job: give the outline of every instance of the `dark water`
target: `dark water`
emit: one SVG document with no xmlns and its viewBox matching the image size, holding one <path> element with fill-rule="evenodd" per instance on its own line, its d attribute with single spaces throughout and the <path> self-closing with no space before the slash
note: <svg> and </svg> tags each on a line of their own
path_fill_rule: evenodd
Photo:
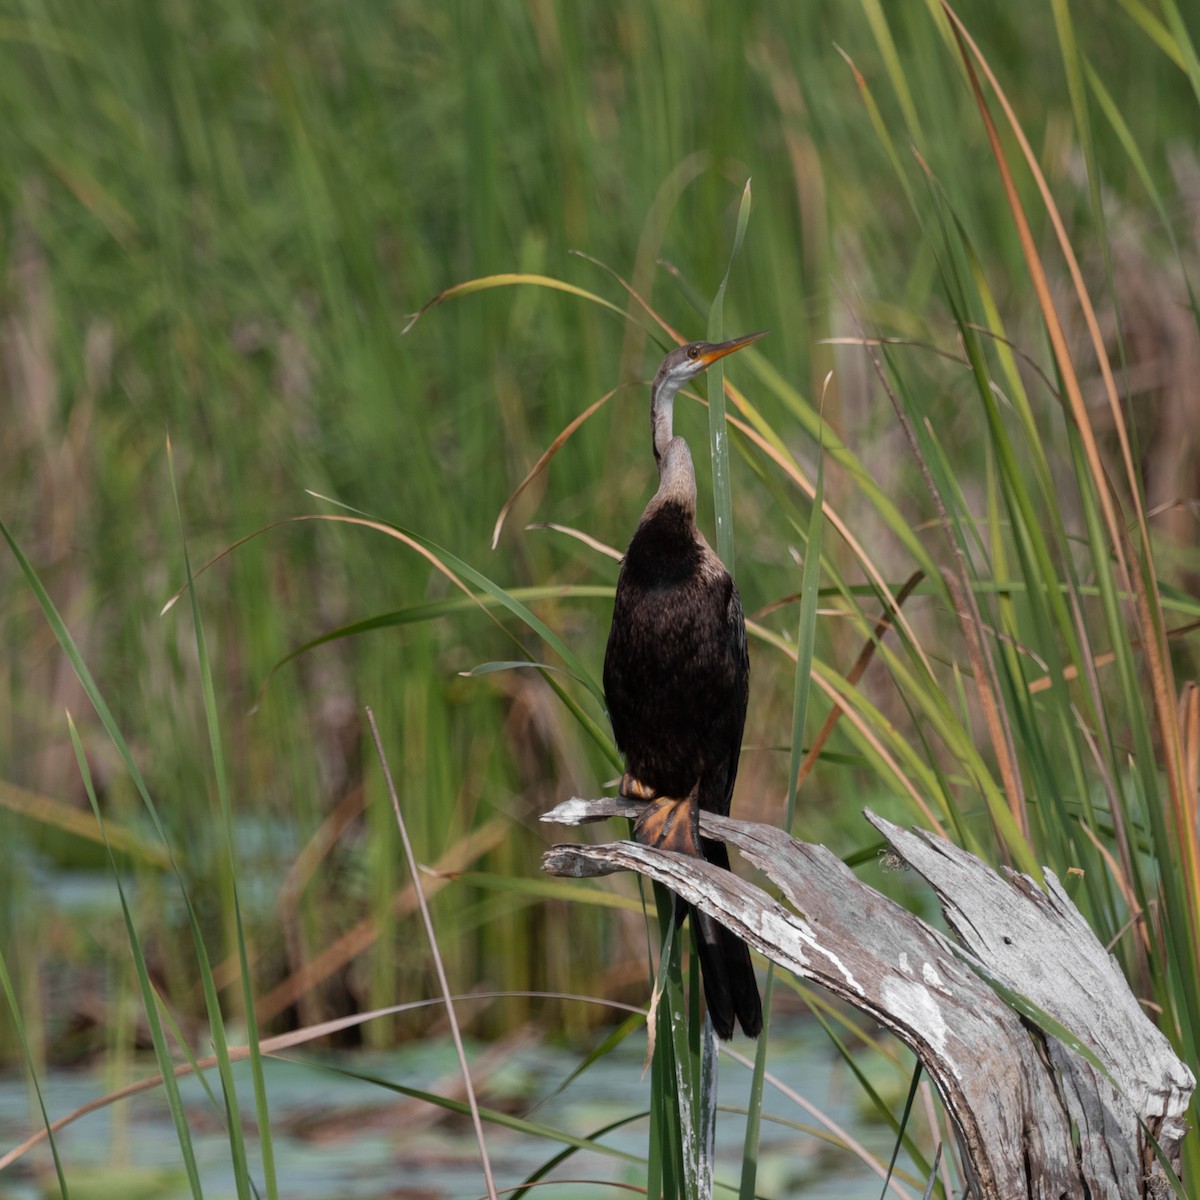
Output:
<svg viewBox="0 0 1200 1200">
<path fill-rule="evenodd" d="M 461 1200 L 486 1194 L 474 1136 L 466 1118 L 446 1117 L 433 1107 L 329 1070 L 312 1057 L 304 1061 L 265 1062 L 280 1195 L 297 1200 Z M 87 1200 L 190 1196 L 170 1112 L 160 1089 L 83 1118 L 58 1135 L 72 1197 Z M 808 1133 L 764 1121 L 757 1191 L 763 1196 L 803 1196 L 807 1200 L 877 1200 L 882 1182 L 851 1155 Z M 864 1124 L 855 1099 L 857 1090 L 818 1029 L 794 1025 L 773 1035 L 769 1069 L 886 1161 L 891 1152 L 892 1135 L 877 1123 Z M 647 1107 L 650 1085 L 641 1075 L 644 1040 L 632 1038 L 530 1116 L 538 1122 L 582 1136 Z M 522 1116 L 547 1097 L 576 1069 L 588 1050 L 527 1045 L 489 1067 L 480 1087 L 480 1103 Z M 358 1054 L 328 1061 L 410 1087 L 445 1093 L 457 1083 L 457 1061 L 450 1043 L 439 1040 L 408 1046 L 383 1056 Z M 218 1115 L 198 1081 L 182 1081 L 205 1197 L 236 1197 L 227 1140 Z M 589 1151 L 578 1153 L 548 1176 L 560 1183 L 535 1190 L 536 1196 L 588 1199 L 632 1194 L 600 1182 L 645 1183 L 644 1168 Z M 487 1145 L 498 1188 L 515 1186 L 562 1149 L 561 1144 L 486 1124 Z M 29 1200 L 59 1193 L 49 1153 L 44 1147 L 0 1174 L 0 1200 Z M 53 1072 L 45 1082 L 47 1105 L 55 1117 L 112 1088 L 100 1073 Z M 0 1154 L 22 1140 L 32 1127 L 29 1095 L 21 1078 L 0 1077 Z M 744 1122 L 737 1112 L 718 1116 L 717 1178 L 737 1184 Z M 750 1072 L 723 1056 L 720 1081 L 720 1104 L 744 1108 Z M 248 1069 L 242 1064 L 237 1076 L 256 1185 L 262 1187 Z M 638 1121 L 604 1138 L 606 1144 L 639 1156 L 646 1152 L 647 1122 Z M 768 1087 L 765 1113 L 810 1126 L 818 1122 L 791 1100 Z M 472 1059 L 489 1058 L 488 1047 L 471 1047 Z"/>
</svg>

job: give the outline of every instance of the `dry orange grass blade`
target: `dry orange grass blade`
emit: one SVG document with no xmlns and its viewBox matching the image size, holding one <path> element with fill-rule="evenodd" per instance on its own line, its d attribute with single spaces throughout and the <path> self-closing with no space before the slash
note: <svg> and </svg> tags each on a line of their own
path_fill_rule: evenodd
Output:
<svg viewBox="0 0 1200 1200">
<path fill-rule="evenodd" d="M 470 280 L 447 288 L 429 300 L 415 313 L 410 315 L 401 333 L 406 335 L 428 310 L 450 299 L 460 296 L 497 288 L 516 286 L 536 286 L 560 291 L 593 302 L 610 311 L 624 321 L 627 317 L 624 311 L 599 295 L 550 276 L 522 273 L 503 273 Z"/>
<path fill-rule="evenodd" d="M 801 600 L 803 593 L 799 592 L 768 602 L 753 613 L 754 619 L 759 620 L 775 612 L 796 604 Z M 844 608 L 838 607 L 818 607 L 815 613 L 817 617 L 836 620 L 850 620 L 855 616 Z"/>
<path fill-rule="evenodd" d="M 549 530 L 561 533 L 576 539 L 597 552 L 616 561 L 620 561 L 623 556 L 620 551 L 596 538 L 576 528 L 552 522 L 530 524 L 526 526 L 526 530 Z"/>
<path fill-rule="evenodd" d="M 834 346 L 878 347 L 889 346 L 909 347 L 924 350 L 940 358 L 968 367 L 970 363 L 962 353 L 945 350 L 930 342 L 910 337 L 890 336 L 865 337 L 861 336 L 838 336 L 819 339 L 816 344 Z M 979 331 L 990 335 L 992 331 L 972 326 Z"/>
<path fill-rule="evenodd" d="M 943 1 L 943 7 L 950 19 L 1001 178 L 1002 184 L 1066 394 L 1069 409 L 1079 432 L 1114 551 L 1118 557 L 1122 574 L 1128 578 L 1128 566 L 1124 558 L 1119 519 L 1107 481 L 1094 431 L 1087 413 L 1080 384 L 1070 354 L 1062 324 L 1054 304 L 1047 277 L 1001 144 L 998 131 L 986 103 L 968 48 L 979 62 L 1002 105 L 1042 190 L 1043 200 L 1060 236 L 1060 243 L 1069 257 L 1078 293 L 1087 295 L 1055 205 L 1018 122 L 978 48 L 953 10 Z M 1096 342 L 1097 355 L 1106 370 L 1107 358 L 1097 327 Z M 1089 302 L 1086 307 L 1093 322 L 1095 318 Z"/>
<path fill-rule="evenodd" d="M 580 250 L 570 250 L 571 254 L 598 267 L 614 279 L 656 324 L 677 344 L 683 344 L 685 338 L 676 330 L 655 310 L 651 306 L 638 289 L 610 266 L 602 261 Z M 645 332 L 644 327 L 634 322 L 631 316 L 631 325 Z"/>
<path fill-rule="evenodd" d="M 999 826 L 1001 819 L 995 811 L 991 812 L 993 822 L 997 824 L 1000 844 L 1016 855 L 1031 874 L 1038 875 L 1038 867 L 1028 843 L 1029 827 L 1025 795 L 1010 724 L 1000 698 L 1000 687 L 993 659 L 983 635 L 985 627 L 971 581 L 963 551 L 957 540 L 944 502 L 907 413 L 900 403 L 873 345 L 867 337 L 854 311 L 847 306 L 878 381 L 888 398 L 912 451 L 953 555 L 955 566 L 942 572 L 942 578 L 950 597 L 966 644 L 975 686 L 1013 824 L 1012 837 L 1007 836 Z M 900 612 L 889 594 L 893 609 Z"/>
<path fill-rule="evenodd" d="M 170 865 L 169 857 L 161 847 L 145 840 L 127 828 L 107 820 L 102 831 L 91 810 L 82 810 L 49 796 L 23 788 L 6 780 L 0 780 L 0 808 L 46 826 L 57 828 L 75 836 L 102 845 L 106 839 L 113 849 L 158 868 L 167 869 Z"/>
<path fill-rule="evenodd" d="M 1193 921 L 1193 937 L 1200 941 L 1200 932 L 1194 927 L 1200 916 L 1200 806 L 1200 689 L 1194 681 L 1188 681 L 1183 687 L 1179 702 L 1179 725 L 1181 732 L 1181 755 L 1183 770 L 1183 783 L 1180 802 L 1172 808 L 1176 835 L 1185 866 L 1190 903 L 1189 908 Z"/>
<path fill-rule="evenodd" d="M 1065 227 L 1036 157 L 1002 88 L 976 43 L 946 0 L 941 5 L 949 19 L 981 114 L 1038 299 L 1073 419 L 1079 432 L 1111 542 L 1126 587 L 1135 594 L 1158 723 L 1172 808 L 1184 808 L 1182 747 L 1171 664 L 1164 642 L 1161 603 L 1151 565 L 1150 537 L 1140 494 L 1140 485 L 1115 384 L 1099 324 Z M 1108 398 L 1112 421 L 1118 438 L 1146 570 L 1130 569 L 1126 534 L 1100 458 L 1098 446 L 1041 261 L 996 129 L 982 92 L 972 59 L 978 62 L 1003 109 L 1039 191 L 1063 253 L 1091 339 Z"/>
<path fill-rule="evenodd" d="M 1098 670 L 1112 665 L 1116 659 L 1115 652 L 1102 652 L 1090 656 L 1088 661 L 1092 670 Z M 1200 621 L 1193 621 L 1167 630 L 1165 635 L 1169 641 L 1200 629 Z M 1045 675 L 1030 682 L 1027 689 L 1031 695 L 1049 690 L 1055 683 L 1053 676 Z M 1073 664 L 1067 664 L 1062 670 L 1061 679 L 1068 682 L 1078 679 L 1080 673 Z M 1140 651 L 1145 648 L 1140 640 L 1134 639 L 1131 643 L 1133 650 Z"/>
<path fill-rule="evenodd" d="M 622 387 L 618 387 L 607 392 L 571 421 L 555 438 L 504 503 L 496 520 L 491 541 L 493 551 L 497 546 L 503 526 L 513 505 L 529 484 L 545 469 L 556 454 L 575 432 L 611 398 Z"/>
<path fill-rule="evenodd" d="M 969 47 L 999 101 L 1040 193 L 1064 257 L 1084 316 L 1102 377 L 1114 427 L 1118 437 L 1130 495 L 1139 522 L 1144 522 L 1138 478 L 1127 430 L 1103 336 L 1073 248 L 1043 172 L 1006 95 L 976 43 L 946 0 L 941 3 L 951 23 L 992 145 L 1038 297 L 1050 331 L 1055 356 L 1068 389 L 1068 398 L 1083 439 L 1098 490 L 1104 502 L 1104 478 L 1090 423 L 1040 261 L 992 121 L 966 48 Z"/>
<path fill-rule="evenodd" d="M 866 643 L 845 679 L 853 686 L 858 684 L 873 658 L 879 642 L 893 623 L 894 613 L 888 612 L 877 621 L 871 639 Z M 824 746 L 833 732 L 843 710 L 836 705 L 830 712 L 800 765 L 796 785 L 797 791 L 815 765 Z M 909 577 L 896 595 L 896 605 L 901 607 L 924 578 L 924 572 L 916 571 Z"/>
<path fill-rule="evenodd" d="M 198 577 L 241 546 L 270 531 L 291 524 L 310 521 L 327 521 L 362 526 L 394 537 L 416 551 L 424 557 L 470 598 L 477 599 L 469 587 L 431 551 L 392 526 L 367 518 L 335 514 L 303 514 L 272 522 L 236 540 L 214 555 L 194 571 L 193 580 Z M 172 595 L 160 610 L 160 616 L 165 615 L 188 589 L 186 583 Z M 309 493 L 320 499 L 325 499 L 314 493 Z M 486 612 L 486 606 L 480 605 Z"/>
<path fill-rule="evenodd" d="M 605 394 L 570 422 L 540 457 L 502 507 L 493 531 L 491 546 L 496 549 L 502 528 L 513 505 L 525 488 L 544 470 L 564 443 L 622 387 L 639 385 L 635 384 L 622 384 Z M 640 292 L 609 265 L 583 251 L 571 250 L 571 254 L 601 269 L 617 282 L 647 315 L 658 324 L 676 344 L 683 344 L 685 339 L 654 310 Z M 631 315 L 630 323 L 641 328 Z"/>
<path fill-rule="evenodd" d="M 891 773 L 927 822 L 929 828 L 940 836 L 949 839 L 947 832 L 916 785 L 872 729 L 866 719 L 854 709 L 851 697 L 843 694 L 835 684 L 820 674 L 814 665 L 811 675 L 812 682 L 829 698 L 836 710 L 843 713 Z M 796 664 L 798 657 L 797 649 L 772 630 L 748 619 L 746 625 L 748 633 L 778 650 Z"/>
<path fill-rule="evenodd" d="M 920 659 L 930 678 L 934 677 L 933 668 L 881 571 L 829 501 L 825 499 L 823 503 L 823 513 L 857 558 L 873 584 L 878 589 L 890 612 L 894 612 L 897 625 L 902 628 Z M 727 414 L 727 423 L 740 432 L 774 462 L 810 500 L 815 499 L 816 491 L 815 486 L 791 455 L 775 446 L 745 421 Z M 726 380 L 726 391 L 735 405 L 742 409 L 745 402 L 740 392 Z M 690 393 L 684 392 L 688 397 L 701 403 L 698 398 Z"/>
<path fill-rule="evenodd" d="M 213 556 L 193 572 L 193 581 L 236 549 L 261 535 L 290 524 L 312 521 L 324 521 L 363 527 L 386 534 L 420 554 L 467 597 L 499 628 L 505 628 L 498 616 L 435 552 L 394 526 L 365 517 L 337 514 L 302 514 L 273 522 L 238 539 Z M 161 607 L 160 616 L 169 611 L 188 588 L 185 584 Z M 271 671 L 260 690 L 260 699 L 281 662 Z M 317 499 L 338 503 L 310 489 L 309 494 Z"/>
</svg>

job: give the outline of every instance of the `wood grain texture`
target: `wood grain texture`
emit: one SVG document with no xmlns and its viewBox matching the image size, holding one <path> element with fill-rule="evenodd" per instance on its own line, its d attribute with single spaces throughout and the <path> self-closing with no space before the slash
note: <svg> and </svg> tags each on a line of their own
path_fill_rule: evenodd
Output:
<svg viewBox="0 0 1200 1200">
<path fill-rule="evenodd" d="M 625 841 L 597 846 L 556 846 L 545 854 L 544 869 L 554 874 L 579 876 L 631 869 L 664 884 L 781 966 L 825 988 L 886 1026 L 914 1050 L 937 1087 L 954 1123 L 975 1195 L 982 1200 L 1059 1200 L 1063 1197 L 1158 1197 L 1170 1194 L 1167 1182 L 1138 1120 L 1147 1123 L 1174 1167 L 1194 1078 L 1132 996 L 1124 977 L 1051 873 L 1044 893 L 1028 876 L 999 874 L 969 853 L 927 833 L 906 831 L 868 812 L 867 816 L 899 856 L 931 884 L 957 940 L 952 940 L 864 883 L 826 848 L 799 842 L 778 829 L 703 813 L 701 831 L 735 846 L 779 888 L 790 909 L 753 884 L 701 861 Z M 1078 1054 L 1022 1017 L 984 979 L 993 978 L 1075 1034 L 1105 1068 L 1111 1081 Z M 637 813 L 638 807 L 619 800 L 572 800 L 542 818 L 567 825 Z"/>
</svg>

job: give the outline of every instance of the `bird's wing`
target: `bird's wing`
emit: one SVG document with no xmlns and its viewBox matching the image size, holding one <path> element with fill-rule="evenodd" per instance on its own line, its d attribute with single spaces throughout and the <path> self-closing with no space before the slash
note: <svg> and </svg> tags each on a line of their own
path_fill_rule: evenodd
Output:
<svg viewBox="0 0 1200 1200">
<path fill-rule="evenodd" d="M 748 704 L 749 684 L 749 660 L 743 606 L 735 583 L 729 576 L 729 593 L 726 609 L 726 616 L 735 683 L 731 700 L 731 724 L 733 732 L 729 744 L 730 759 L 728 764 L 727 787 L 723 809 L 724 814 L 729 814 L 734 785 L 736 778 Z"/>
</svg>

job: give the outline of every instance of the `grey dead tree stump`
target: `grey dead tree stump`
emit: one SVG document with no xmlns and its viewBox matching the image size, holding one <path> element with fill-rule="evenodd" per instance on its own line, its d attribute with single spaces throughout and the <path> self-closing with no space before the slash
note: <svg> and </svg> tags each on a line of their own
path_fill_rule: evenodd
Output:
<svg viewBox="0 0 1200 1200">
<path fill-rule="evenodd" d="M 1149 1131 L 1176 1172 L 1194 1076 L 1142 1010 L 1113 958 L 1106 952 L 1052 873 L 1047 870 L 1045 891 L 1027 876 L 1006 870 L 1003 876 L 966 851 L 928 833 L 907 831 L 869 812 L 865 814 L 896 854 L 933 887 L 957 943 L 861 881 L 826 848 L 796 841 L 775 827 L 701 814 L 701 831 L 735 846 L 780 889 L 794 913 L 754 884 L 700 861 L 626 841 L 599 845 L 558 845 L 545 853 L 543 868 L 553 875 L 584 877 L 631 869 L 659 882 L 726 925 L 765 956 L 797 975 L 822 986 L 887 1027 L 914 1051 L 938 1089 L 953 1123 L 975 1200 L 1161 1200 L 1172 1188 L 1145 1133 Z M 573 800 L 560 804 L 542 820 L 571 825 L 617 816 L 635 816 L 638 808 L 621 799 Z M 1079 1039 L 1105 1070 L 1101 1073 L 1087 1058 L 1018 1014 L 983 977 L 1021 997 Z"/>
</svg>

